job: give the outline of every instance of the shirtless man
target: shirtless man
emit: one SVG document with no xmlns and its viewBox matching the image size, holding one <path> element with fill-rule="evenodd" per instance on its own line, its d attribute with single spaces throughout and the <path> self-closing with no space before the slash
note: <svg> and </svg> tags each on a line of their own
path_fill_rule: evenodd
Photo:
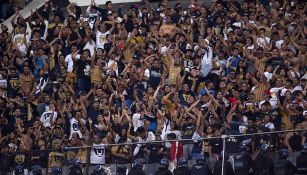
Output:
<svg viewBox="0 0 307 175">
<path fill-rule="evenodd" d="M 178 31 L 178 27 L 177 29 L 176 25 L 172 24 L 172 20 L 170 16 L 165 16 L 165 23 L 163 24 L 162 25 L 160 28 L 159 32 L 162 37 L 171 38 L 173 38 L 177 32 Z"/>
</svg>

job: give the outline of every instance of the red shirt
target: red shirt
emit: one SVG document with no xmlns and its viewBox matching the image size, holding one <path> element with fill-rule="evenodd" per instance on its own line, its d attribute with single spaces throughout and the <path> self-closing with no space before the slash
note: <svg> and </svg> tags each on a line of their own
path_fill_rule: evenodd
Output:
<svg viewBox="0 0 307 175">
<path fill-rule="evenodd" d="M 174 142 L 171 144 L 170 153 L 171 161 L 175 161 L 173 160 L 178 159 L 182 157 L 183 157 L 183 145 L 182 143 L 178 143 L 176 146 L 176 142 Z M 176 152 L 176 148 L 177 150 L 177 155 Z M 176 147 L 177 145 L 177 149 Z"/>
</svg>

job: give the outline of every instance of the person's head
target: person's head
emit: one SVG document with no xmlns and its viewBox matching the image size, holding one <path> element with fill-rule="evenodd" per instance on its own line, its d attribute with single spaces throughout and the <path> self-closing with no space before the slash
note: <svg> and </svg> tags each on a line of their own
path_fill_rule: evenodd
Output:
<svg viewBox="0 0 307 175">
<path fill-rule="evenodd" d="M 300 122 L 296 122 L 298 123 L 294 123 L 294 128 L 297 129 L 302 129 L 302 123 Z"/>
<path fill-rule="evenodd" d="M 60 149 L 61 147 L 61 141 L 57 139 L 56 139 L 52 141 L 52 148 L 55 149 Z"/>
<path fill-rule="evenodd" d="M 164 87 L 164 91 L 167 95 L 170 91 L 171 93 L 171 87 L 169 85 L 165 85 Z"/>
<path fill-rule="evenodd" d="M 285 94 L 285 98 L 286 100 L 290 100 L 291 99 L 291 95 L 292 95 L 291 91 L 286 91 Z"/>
<path fill-rule="evenodd" d="M 96 144 L 100 144 L 101 143 L 101 139 L 99 135 L 94 135 L 94 143 Z"/>
<path fill-rule="evenodd" d="M 22 26 L 19 27 L 19 33 L 21 34 L 25 34 L 26 30 L 26 27 L 22 25 Z"/>
<path fill-rule="evenodd" d="M 293 81 L 291 79 L 287 79 L 286 82 L 286 86 L 288 87 L 292 87 L 293 83 Z"/>
<path fill-rule="evenodd" d="M 30 73 L 30 71 L 29 66 L 25 65 L 24 65 L 23 69 L 23 73 L 26 75 L 29 75 Z"/>
<path fill-rule="evenodd" d="M 152 63 L 152 66 L 155 68 L 159 68 L 159 60 L 155 59 L 154 59 Z"/>
<path fill-rule="evenodd" d="M 269 150 L 269 145 L 267 144 L 262 144 L 260 147 L 261 154 L 262 153 L 267 153 Z"/>
<path fill-rule="evenodd" d="M 87 59 L 90 57 L 90 50 L 89 49 L 85 49 L 84 51 L 83 49 L 82 58 L 86 60 Z"/>
<path fill-rule="evenodd" d="M 283 149 L 279 151 L 279 159 L 287 159 L 289 155 L 289 153 L 287 149 Z"/>
<path fill-rule="evenodd" d="M 240 95 L 239 91 L 237 90 L 239 89 L 233 89 L 232 93 L 234 98 L 237 98 L 238 99 Z"/>
<path fill-rule="evenodd" d="M 71 51 L 72 53 L 76 53 L 78 50 L 78 49 L 77 45 L 72 45 L 71 47 Z"/>
<path fill-rule="evenodd" d="M 208 126 L 206 130 L 207 135 L 208 134 L 212 134 L 213 130 L 211 126 Z"/>
<path fill-rule="evenodd" d="M 46 94 L 44 97 L 44 102 L 46 103 L 50 103 L 51 99 L 49 95 Z"/>
<path fill-rule="evenodd" d="M 105 7 L 109 10 L 112 10 L 112 1 L 107 1 L 105 5 L 107 6 Z"/>
<path fill-rule="evenodd" d="M 9 139 L 11 139 L 11 140 L 16 138 L 16 134 L 13 132 L 12 131 L 9 135 Z"/>
<path fill-rule="evenodd" d="M 143 168 L 143 164 L 144 164 L 142 159 L 135 159 L 132 164 L 132 168 L 137 169 L 135 168 L 142 169 Z"/>
<path fill-rule="evenodd" d="M 296 101 L 301 102 L 302 102 L 304 97 L 301 91 L 298 91 L 296 94 L 295 99 L 296 97 Z"/>
<path fill-rule="evenodd" d="M 99 28 L 100 32 L 105 33 L 106 31 L 106 27 L 105 23 L 103 23 L 99 25 Z"/>
<path fill-rule="evenodd" d="M 177 166 L 179 168 L 187 168 L 188 166 L 188 160 L 184 157 L 182 157 L 178 159 Z"/>
<path fill-rule="evenodd" d="M 20 108 L 15 108 L 14 115 L 17 116 L 21 116 L 22 115 L 21 110 Z"/>
<path fill-rule="evenodd" d="M 262 58 L 262 57 L 264 53 L 264 51 L 262 47 L 258 47 L 256 50 L 256 55 L 257 57 Z"/>
<path fill-rule="evenodd" d="M 236 72 L 233 70 L 231 70 L 229 74 L 229 77 L 233 79 L 237 78 L 236 77 Z"/>
<path fill-rule="evenodd" d="M 105 50 L 101 48 L 98 48 L 96 52 L 96 55 L 99 56 L 104 56 L 105 54 Z"/>
<path fill-rule="evenodd" d="M 267 113 L 264 117 L 263 121 L 265 122 L 263 123 L 267 123 L 270 122 L 270 117 Z"/>
<path fill-rule="evenodd" d="M 260 28 L 259 31 L 260 36 L 264 36 L 266 31 L 265 28 Z"/>
<path fill-rule="evenodd" d="M 227 87 L 227 85 L 225 81 L 221 81 L 219 85 L 219 88 L 223 89 Z"/>
<path fill-rule="evenodd" d="M 54 22 L 56 23 L 60 23 L 61 21 L 61 19 L 59 15 L 57 14 L 55 14 L 54 17 Z"/>
<path fill-rule="evenodd" d="M 244 82 L 241 84 L 241 87 L 242 91 L 248 91 L 248 83 Z"/>
<path fill-rule="evenodd" d="M 223 92 L 222 91 L 218 91 L 216 95 L 216 99 L 221 100 L 223 97 Z"/>
<path fill-rule="evenodd" d="M 168 159 L 164 158 L 163 157 L 160 161 L 159 168 L 166 169 L 170 168 L 169 167 L 170 161 Z"/>
<path fill-rule="evenodd" d="M 266 71 L 270 73 L 272 73 L 273 69 L 272 65 L 267 65 L 266 67 Z"/>
<path fill-rule="evenodd" d="M 140 127 L 136 129 L 138 130 L 136 132 L 139 137 L 144 138 L 146 137 L 147 133 L 147 132 L 143 126 Z"/>
<path fill-rule="evenodd" d="M 1 28 L 2 33 L 5 32 L 9 31 L 8 30 L 8 28 L 4 23 L 3 25 L 2 23 Z"/>
<path fill-rule="evenodd" d="M 188 116 L 184 119 L 186 120 L 186 124 L 189 125 L 193 124 L 193 120 L 192 117 Z"/>
<path fill-rule="evenodd" d="M 38 140 L 38 144 L 37 142 L 38 147 L 46 147 L 46 142 L 45 138 L 41 138 L 39 139 Z"/>
</svg>

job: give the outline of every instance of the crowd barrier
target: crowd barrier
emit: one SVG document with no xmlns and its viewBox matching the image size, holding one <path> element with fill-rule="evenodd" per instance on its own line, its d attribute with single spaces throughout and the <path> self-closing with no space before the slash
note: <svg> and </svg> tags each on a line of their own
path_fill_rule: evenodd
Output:
<svg viewBox="0 0 307 175">
<path fill-rule="evenodd" d="M 290 132 L 300 132 L 307 131 L 306 129 L 301 129 L 299 130 L 297 129 L 295 130 L 275 131 L 269 132 L 249 134 L 237 135 L 224 135 L 220 137 L 202 138 L 198 140 L 222 139 L 223 139 L 223 150 L 225 150 L 225 140 L 229 137 L 243 137 L 259 135 L 270 134 L 274 134 Z M 63 175 L 69 174 L 69 173 L 74 166 L 70 162 L 67 158 L 67 152 L 78 149 L 87 149 L 87 155 L 91 155 L 90 154 L 91 149 L 94 146 L 83 146 L 81 147 L 63 147 L 61 151 L 65 157 L 63 169 Z M 28 165 L 26 170 L 25 168 L 25 175 L 32 175 L 30 168 L 31 166 L 31 158 L 33 155 L 37 155 L 37 152 L 49 154 L 50 152 L 55 150 L 48 149 L 43 151 L 34 150 L 23 152 L 26 155 L 25 164 Z M 105 144 L 104 147 L 109 147 L 123 145 L 148 144 L 159 143 L 173 141 L 178 141 L 182 142 L 186 141 L 190 141 L 193 139 L 182 139 L 180 140 L 169 140 L 165 141 L 161 140 L 146 142 L 119 143 L 117 144 Z M 93 171 L 94 167 L 89 162 L 90 157 L 87 156 L 87 160 L 85 164 L 80 164 L 80 166 L 84 175 L 90 175 Z M 113 162 L 109 162 L 108 164 L 103 165 L 104 171 L 110 175 L 116 174 L 116 166 L 118 165 Z M 144 164 L 144 170 L 147 175 L 155 174 L 154 173 L 158 166 L 158 164 Z M 17 152 L 13 153 L 0 153 L 0 160 L 7 160 L 7 162 L 13 161 L 12 157 L 21 152 Z M 301 153 L 297 152 L 293 152 L 289 154 L 289 159 L 295 166 L 296 162 L 296 157 Z M 213 168 L 214 162 L 211 158 L 206 158 L 207 164 L 210 168 Z M 273 161 L 278 161 L 278 153 L 275 149 L 275 152 L 271 152 L 272 157 Z M 1 171 L 0 167 L 0 175 L 4 174 L 8 174 L 8 175 L 12 174 L 13 170 L 12 168 L 5 172 Z M 189 166 L 191 167 L 196 162 L 193 160 L 189 160 Z M 47 173 L 47 168 L 43 166 L 43 172 Z M 130 169 L 131 164 L 126 164 L 127 169 Z M 229 161 L 233 164 L 232 159 L 230 155 Z M 223 164 L 225 160 L 223 155 Z M 4 166 L 1 163 L 0 166 Z"/>
</svg>

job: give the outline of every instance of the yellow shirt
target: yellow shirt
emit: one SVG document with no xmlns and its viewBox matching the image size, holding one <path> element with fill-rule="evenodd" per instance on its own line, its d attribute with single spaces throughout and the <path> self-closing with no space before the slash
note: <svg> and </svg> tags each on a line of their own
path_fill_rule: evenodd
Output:
<svg viewBox="0 0 307 175">
<path fill-rule="evenodd" d="M 169 77 L 170 85 L 175 84 L 178 76 L 180 76 L 181 67 L 177 67 L 171 66 L 169 72 Z"/>
<path fill-rule="evenodd" d="M 138 43 L 142 43 L 143 41 L 142 37 L 138 36 L 138 38 L 137 36 L 135 41 L 135 39 L 131 38 L 133 39 L 130 39 L 130 43 L 132 44 L 136 44 L 136 40 L 137 40 Z"/>
<path fill-rule="evenodd" d="M 255 100 L 260 102 L 261 101 L 265 100 L 265 97 L 263 96 L 264 90 L 267 90 L 268 88 L 265 83 L 259 83 L 255 89 L 254 92 L 255 96 Z"/>
<path fill-rule="evenodd" d="M 49 155 L 49 168 L 62 167 L 64 163 L 64 155 L 62 153 L 56 152 L 50 152 Z"/>
<path fill-rule="evenodd" d="M 101 74 L 102 73 L 100 67 L 98 66 L 94 66 L 94 68 L 92 68 L 91 73 L 91 82 L 94 83 L 102 83 L 102 79 Z"/>
<path fill-rule="evenodd" d="M 172 33 L 175 28 L 175 26 L 171 24 L 163 24 L 160 28 L 161 33 L 162 31 L 162 35 L 170 34 L 168 35 L 172 34 Z"/>
</svg>

